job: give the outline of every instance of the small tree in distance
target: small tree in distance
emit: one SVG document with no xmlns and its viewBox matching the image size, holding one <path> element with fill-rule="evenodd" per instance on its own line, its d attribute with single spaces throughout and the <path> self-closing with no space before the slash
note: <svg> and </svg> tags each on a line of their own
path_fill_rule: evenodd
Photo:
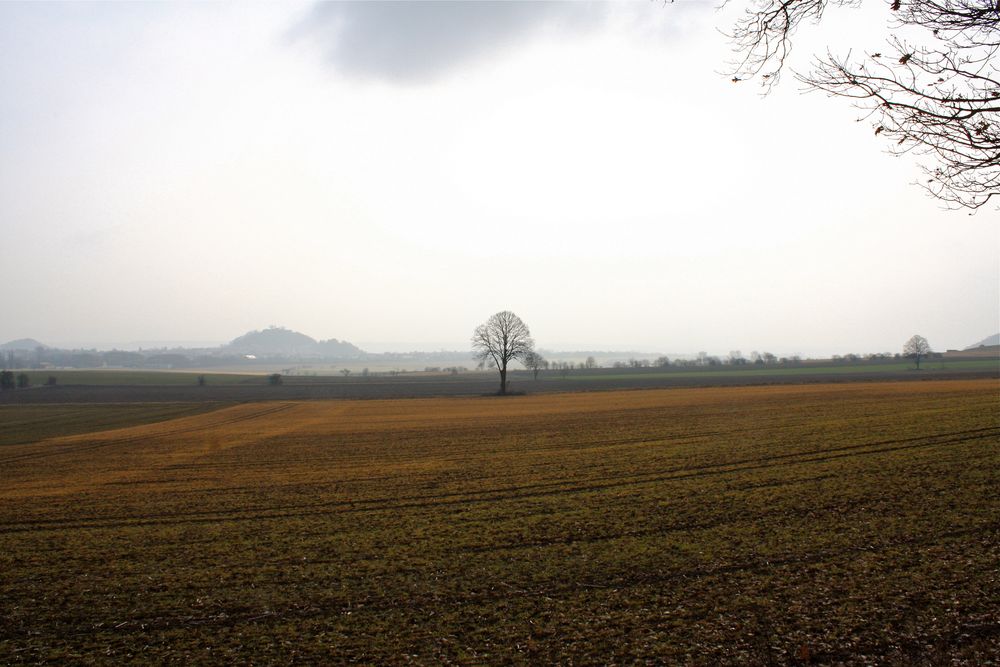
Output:
<svg viewBox="0 0 1000 667">
<path fill-rule="evenodd" d="M 491 360 L 499 370 L 501 384 L 499 394 L 504 395 L 507 390 L 507 367 L 509 362 L 516 359 L 523 360 L 528 353 L 533 351 L 534 344 L 527 326 L 515 313 L 505 310 L 492 315 L 487 321 L 476 328 L 471 341 L 474 354 L 477 359 L 484 361 Z"/>
<path fill-rule="evenodd" d="M 928 341 L 923 337 L 919 335 L 914 335 L 904 344 L 903 351 L 903 355 L 914 359 L 915 361 L 917 370 L 919 370 L 921 358 L 927 356 L 931 351 Z"/>
<path fill-rule="evenodd" d="M 524 366 L 533 373 L 533 378 L 537 381 L 538 374 L 541 369 L 547 366 L 547 363 L 541 355 L 533 350 L 531 350 L 526 353 L 522 359 Z"/>
</svg>

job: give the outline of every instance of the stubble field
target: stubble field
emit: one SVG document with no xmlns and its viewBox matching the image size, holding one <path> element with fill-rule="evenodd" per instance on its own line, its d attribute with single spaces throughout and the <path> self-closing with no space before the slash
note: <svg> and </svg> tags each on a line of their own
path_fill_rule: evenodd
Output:
<svg viewBox="0 0 1000 667">
<path fill-rule="evenodd" d="M 1000 402 L 996 380 L 971 380 L 656 390 L 480 398 L 248 403 L 199 414 L 149 414 L 156 423 L 0 445 L 0 663 L 68 661 L 88 663 L 146 662 L 463 663 L 921 664 L 998 664 L 1000 651 Z M 28 407 L 8 406 L 5 419 Z"/>
</svg>

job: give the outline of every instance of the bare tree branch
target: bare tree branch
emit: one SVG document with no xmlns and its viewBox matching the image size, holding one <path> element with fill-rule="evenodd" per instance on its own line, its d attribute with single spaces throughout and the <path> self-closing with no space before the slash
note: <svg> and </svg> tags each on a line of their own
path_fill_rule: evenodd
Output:
<svg viewBox="0 0 1000 667">
<path fill-rule="evenodd" d="M 921 185 L 949 208 L 978 209 L 1000 195 L 1000 71 L 996 57 L 1000 48 L 1000 3 L 995 0 L 893 0 L 889 6 L 887 50 L 855 57 L 850 50 L 845 57 L 829 52 L 815 58 L 810 72 L 794 74 L 806 87 L 853 100 L 873 122 L 876 135 L 889 141 L 889 151 L 898 154 L 910 152 L 926 158 L 922 166 L 927 178 Z M 803 21 L 819 21 L 828 5 L 857 6 L 861 0 L 750 0 L 751 4 L 730 35 L 741 58 L 735 67 L 734 81 L 759 77 L 768 92 L 778 79 L 790 52 L 792 35 Z M 917 44 L 895 34 L 915 27 L 920 29 L 926 39 Z"/>
</svg>

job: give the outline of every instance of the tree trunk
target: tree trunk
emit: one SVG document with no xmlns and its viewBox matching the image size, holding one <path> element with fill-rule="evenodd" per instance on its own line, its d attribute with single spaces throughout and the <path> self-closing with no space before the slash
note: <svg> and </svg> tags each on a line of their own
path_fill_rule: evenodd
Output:
<svg viewBox="0 0 1000 667">
<path fill-rule="evenodd" d="M 505 396 L 506 392 L 506 378 L 507 370 L 505 364 L 500 370 L 500 375 L 501 383 L 500 394 Z"/>
</svg>

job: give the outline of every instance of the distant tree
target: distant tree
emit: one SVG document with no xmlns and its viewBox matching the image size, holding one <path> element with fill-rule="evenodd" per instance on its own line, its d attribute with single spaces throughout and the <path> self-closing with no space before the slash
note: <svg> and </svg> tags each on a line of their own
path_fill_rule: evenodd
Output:
<svg viewBox="0 0 1000 667">
<path fill-rule="evenodd" d="M 30 386 L 30 380 L 29 376 L 25 373 L 20 373 L 17 377 L 17 388 L 26 388 Z"/>
<path fill-rule="evenodd" d="M 344 376 L 345 378 L 349 376 L 351 374 L 351 370 L 347 368 L 345 368 L 340 371 Z"/>
<path fill-rule="evenodd" d="M 668 367 L 670 364 L 670 359 L 666 356 L 660 356 L 655 360 L 655 365 L 659 367 Z"/>
<path fill-rule="evenodd" d="M 4 390 L 13 389 L 15 386 L 15 377 L 13 372 L 8 370 L 0 371 L 0 389 Z"/>
<path fill-rule="evenodd" d="M 594 356 L 587 356 L 585 363 L 585 367 L 588 369 L 593 369 L 597 367 L 597 364 Z"/>
<path fill-rule="evenodd" d="M 922 358 L 930 354 L 931 350 L 929 343 L 925 338 L 919 335 L 914 335 L 904 344 L 903 351 L 904 356 L 915 359 L 916 367 L 919 371 L 920 366 L 920 362 Z"/>
<path fill-rule="evenodd" d="M 283 383 L 282 375 L 278 373 L 275 373 L 268 376 L 268 384 L 273 386 L 277 386 Z"/>
<path fill-rule="evenodd" d="M 522 362 L 528 370 L 532 371 L 534 380 L 537 380 L 538 374 L 545 364 L 545 360 L 540 354 L 533 350 L 529 350 L 522 358 Z"/>
<path fill-rule="evenodd" d="M 487 321 L 476 328 L 471 341 L 474 354 L 477 359 L 493 362 L 500 372 L 500 395 L 507 394 L 507 369 L 509 361 L 521 359 L 529 352 L 533 351 L 534 343 L 528 328 L 522 320 L 511 311 L 501 311 L 491 316 Z"/>
<path fill-rule="evenodd" d="M 207 380 L 205 375 L 198 375 L 196 379 L 197 385 L 200 386 L 204 386 L 207 384 Z"/>
</svg>

